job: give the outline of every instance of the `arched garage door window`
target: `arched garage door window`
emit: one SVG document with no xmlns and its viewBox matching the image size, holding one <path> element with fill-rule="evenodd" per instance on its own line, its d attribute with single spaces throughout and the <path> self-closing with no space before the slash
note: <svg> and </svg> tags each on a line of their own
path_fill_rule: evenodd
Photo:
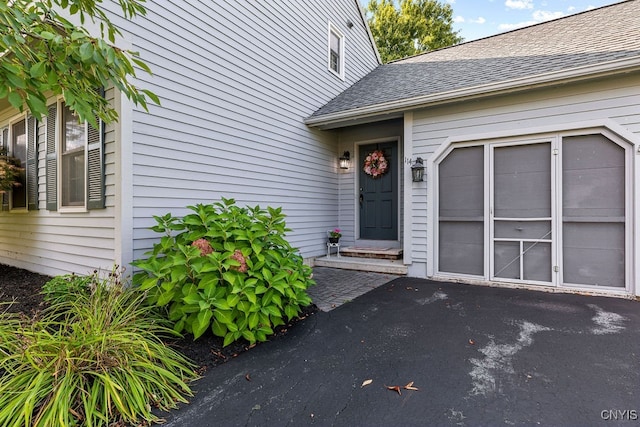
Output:
<svg viewBox="0 0 640 427">
<path fill-rule="evenodd" d="M 520 282 L 556 286 L 589 287 L 624 289 L 628 282 L 629 197 L 628 192 L 630 147 L 599 133 L 585 135 L 557 135 L 538 139 L 499 141 L 474 146 L 454 147 L 437 164 L 437 274 L 475 277 L 496 281 Z"/>
</svg>

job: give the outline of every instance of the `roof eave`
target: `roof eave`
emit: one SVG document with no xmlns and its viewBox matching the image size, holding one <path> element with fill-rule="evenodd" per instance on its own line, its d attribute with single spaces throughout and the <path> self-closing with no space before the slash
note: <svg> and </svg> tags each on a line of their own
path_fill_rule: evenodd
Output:
<svg viewBox="0 0 640 427">
<path fill-rule="evenodd" d="M 474 99 L 522 90 L 526 88 L 547 86 L 562 83 L 566 83 L 640 70 L 640 55 L 633 57 L 557 71 L 531 76 L 474 86 L 466 88 L 393 101 L 322 115 L 316 117 L 310 116 L 304 121 L 307 126 L 327 129 L 345 126 L 354 121 L 358 121 L 379 115 L 433 106 L 470 99 Z"/>
</svg>

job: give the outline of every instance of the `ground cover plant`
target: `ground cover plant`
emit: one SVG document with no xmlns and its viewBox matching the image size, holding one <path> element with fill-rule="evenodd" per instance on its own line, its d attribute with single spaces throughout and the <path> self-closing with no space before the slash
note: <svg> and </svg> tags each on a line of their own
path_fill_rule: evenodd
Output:
<svg viewBox="0 0 640 427">
<path fill-rule="evenodd" d="M 160 337 L 170 336 L 172 332 L 143 301 L 145 296 L 137 290 L 122 285 L 116 273 L 101 277 L 94 273 L 89 283 L 85 277 L 71 276 L 56 279 L 53 284 L 45 285 L 45 300 L 51 303 L 31 312 L 32 318 L 20 312 L 4 310 L 0 314 L 0 426 L 111 425 L 116 421 L 136 424 L 160 421 L 152 411 L 152 406 L 168 410 L 191 394 L 188 382 L 196 377 L 194 366 L 183 356 L 164 344 Z M 62 281 L 69 283 L 68 292 L 63 292 Z"/>
<path fill-rule="evenodd" d="M 134 276 L 134 284 L 149 294 L 148 303 L 163 309 L 177 332 L 186 332 L 199 339 L 208 329 L 223 339 L 224 347 L 238 340 L 247 340 L 250 344 L 265 340 L 274 333 L 274 328 L 285 324 L 298 316 L 312 302 L 305 290 L 313 284 L 311 268 L 303 264 L 302 258 L 285 239 L 286 228 L 285 217 L 280 208 L 238 207 L 233 199 L 222 199 L 221 203 L 190 205 L 191 213 L 180 219 L 170 214 L 155 217 L 157 224 L 152 230 L 164 234 L 147 257 L 133 263 L 142 271 Z"/>
</svg>

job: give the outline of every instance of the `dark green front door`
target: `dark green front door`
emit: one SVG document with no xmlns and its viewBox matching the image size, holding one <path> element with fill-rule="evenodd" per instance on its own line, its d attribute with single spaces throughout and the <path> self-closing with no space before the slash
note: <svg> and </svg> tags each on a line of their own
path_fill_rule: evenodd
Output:
<svg viewBox="0 0 640 427">
<path fill-rule="evenodd" d="M 377 240 L 397 240 L 398 236 L 398 160 L 398 147 L 396 141 L 382 143 L 363 145 L 359 147 L 359 198 L 360 220 L 360 239 Z M 364 168 L 367 157 L 377 151 L 383 153 L 388 165 L 386 172 L 376 178 L 365 172 Z"/>
</svg>

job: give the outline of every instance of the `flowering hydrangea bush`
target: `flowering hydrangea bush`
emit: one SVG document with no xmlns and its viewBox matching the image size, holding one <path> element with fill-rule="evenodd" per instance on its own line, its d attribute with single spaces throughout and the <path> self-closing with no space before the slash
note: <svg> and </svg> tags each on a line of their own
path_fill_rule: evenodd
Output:
<svg viewBox="0 0 640 427">
<path fill-rule="evenodd" d="M 281 209 L 242 208 L 236 206 L 234 200 L 222 198 L 222 202 L 206 205 L 202 204 L 188 207 L 194 212 L 180 219 L 169 214 L 155 218 L 158 224 L 151 229 L 164 234 L 147 257 L 132 264 L 142 271 L 134 275 L 134 284 L 149 292 L 148 303 L 164 308 L 176 331 L 191 333 L 196 339 L 210 327 L 215 335 L 223 337 L 225 346 L 242 337 L 251 343 L 266 340 L 275 327 L 298 315 L 301 307 L 312 303 L 305 290 L 312 284 L 310 267 L 303 264 L 302 257 L 289 245 L 284 236 L 287 230 Z"/>
</svg>

